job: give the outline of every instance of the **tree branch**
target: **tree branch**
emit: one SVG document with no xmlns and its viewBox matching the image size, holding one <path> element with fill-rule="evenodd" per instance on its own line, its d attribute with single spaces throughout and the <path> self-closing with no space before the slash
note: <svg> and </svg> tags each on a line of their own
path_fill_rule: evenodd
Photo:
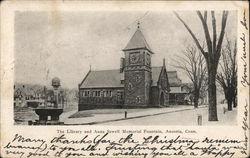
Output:
<svg viewBox="0 0 250 158">
<path fill-rule="evenodd" d="M 200 19 L 202 23 L 203 29 L 204 31 L 207 44 L 208 52 L 211 53 L 212 53 L 212 43 L 209 32 L 208 27 L 208 26 L 202 15 L 200 11 L 197 11 L 197 14 Z M 206 14 L 204 13 L 206 15 L 208 14 L 206 13 Z M 206 12 L 207 12 L 208 11 L 204 11 Z"/>
<path fill-rule="evenodd" d="M 223 39 L 224 37 L 226 24 L 228 15 L 228 11 L 223 11 L 222 19 L 221 30 L 219 38 L 217 45 L 216 52 L 217 56 L 216 54 L 216 58 L 217 62 L 219 60 L 222 46 Z"/>
<path fill-rule="evenodd" d="M 216 53 L 216 45 L 217 41 L 216 26 L 216 20 L 214 11 L 211 11 L 212 21 L 213 35 L 213 53 Z"/>
<path fill-rule="evenodd" d="M 187 24 L 181 19 L 177 12 L 174 11 L 174 13 L 176 16 L 183 24 L 190 34 L 195 42 L 197 47 L 199 48 L 202 54 L 206 57 L 207 57 L 207 54 L 203 49 L 200 44 L 198 40 Z"/>
</svg>

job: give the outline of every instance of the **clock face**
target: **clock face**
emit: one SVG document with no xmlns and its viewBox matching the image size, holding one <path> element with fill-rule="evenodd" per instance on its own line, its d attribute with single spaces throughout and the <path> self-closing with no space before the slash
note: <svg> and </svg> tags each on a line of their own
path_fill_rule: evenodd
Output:
<svg viewBox="0 0 250 158">
<path fill-rule="evenodd" d="M 130 56 L 130 62 L 131 64 L 135 64 L 139 62 L 140 58 L 140 54 L 138 53 L 131 53 Z"/>
</svg>

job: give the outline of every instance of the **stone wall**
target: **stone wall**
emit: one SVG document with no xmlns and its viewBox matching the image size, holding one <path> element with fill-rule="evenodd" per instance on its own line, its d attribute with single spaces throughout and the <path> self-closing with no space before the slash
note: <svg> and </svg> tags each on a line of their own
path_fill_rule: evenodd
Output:
<svg viewBox="0 0 250 158">
<path fill-rule="evenodd" d="M 146 86 L 147 82 L 145 78 L 148 78 L 145 76 L 150 76 L 147 74 L 151 72 L 142 71 L 144 70 L 140 71 L 136 70 L 138 71 L 126 71 L 125 74 L 125 104 L 129 106 L 147 106 L 148 104 L 149 93 L 148 89 L 146 92 Z"/>
</svg>

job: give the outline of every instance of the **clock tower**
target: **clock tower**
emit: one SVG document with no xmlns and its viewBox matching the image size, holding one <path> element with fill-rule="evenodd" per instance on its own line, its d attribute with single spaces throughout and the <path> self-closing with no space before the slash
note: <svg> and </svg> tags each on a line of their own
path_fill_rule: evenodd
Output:
<svg viewBox="0 0 250 158">
<path fill-rule="evenodd" d="M 125 106 L 132 106 L 136 107 L 145 106 L 149 105 L 149 96 L 151 84 L 151 56 L 153 53 L 150 48 L 145 39 L 140 29 L 139 23 L 136 31 L 130 40 L 127 45 L 123 50 L 123 51 L 125 55 L 124 82 L 124 92 Z"/>
</svg>

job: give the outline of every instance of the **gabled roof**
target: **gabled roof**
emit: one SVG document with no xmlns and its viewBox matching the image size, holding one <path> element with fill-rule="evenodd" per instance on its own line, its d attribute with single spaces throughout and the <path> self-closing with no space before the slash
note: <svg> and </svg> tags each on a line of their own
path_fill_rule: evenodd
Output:
<svg viewBox="0 0 250 158">
<path fill-rule="evenodd" d="M 124 84 L 121 84 L 121 80 L 124 80 L 124 73 L 120 73 L 120 70 L 118 69 L 114 69 L 116 70 L 106 70 L 94 71 L 90 71 L 86 76 L 80 85 L 79 84 L 80 88 L 120 88 L 124 87 Z M 178 86 L 181 82 L 177 75 L 177 72 L 175 71 L 168 71 L 167 73 L 170 86 Z M 157 84 L 162 67 L 152 67 L 152 86 L 157 86 Z"/>
<path fill-rule="evenodd" d="M 15 89 L 13 90 L 16 91 L 14 92 L 19 91 L 23 94 L 27 96 L 31 95 L 35 95 L 35 93 L 40 94 L 38 93 L 43 93 L 43 87 L 39 85 L 25 84 L 16 83 L 15 85 Z"/>
<path fill-rule="evenodd" d="M 144 48 L 148 50 L 152 53 L 153 53 L 150 47 L 144 37 L 144 36 L 141 31 L 140 28 L 138 28 L 130 40 L 127 45 L 123 50 L 123 51 L 128 50 L 139 49 Z"/>
<path fill-rule="evenodd" d="M 80 88 L 101 88 L 114 87 L 112 88 L 119 87 L 124 87 L 123 83 L 122 85 L 121 83 L 121 79 L 123 79 L 123 74 L 122 72 L 121 74 L 119 69 L 115 70 L 108 70 L 94 71 L 90 71 L 80 86 Z"/>
<path fill-rule="evenodd" d="M 179 86 L 181 84 L 181 80 L 179 79 L 177 75 L 177 71 L 167 71 L 168 79 L 170 86 Z M 157 86 L 157 83 L 161 72 L 162 66 L 158 67 L 152 67 L 152 79 L 153 81 L 152 86 Z"/>
</svg>

